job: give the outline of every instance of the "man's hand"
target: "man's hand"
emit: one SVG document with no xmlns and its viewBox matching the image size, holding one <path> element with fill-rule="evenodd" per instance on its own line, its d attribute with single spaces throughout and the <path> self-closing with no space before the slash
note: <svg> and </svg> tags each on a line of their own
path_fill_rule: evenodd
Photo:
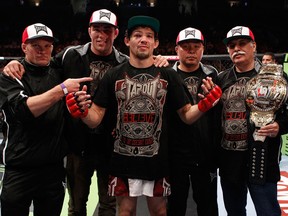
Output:
<svg viewBox="0 0 288 216">
<path fill-rule="evenodd" d="M 154 65 L 157 67 L 165 67 L 169 66 L 169 64 L 168 60 L 164 57 L 160 55 L 155 56 L 153 57 L 154 59 Z"/>
<path fill-rule="evenodd" d="M 61 85 L 61 87 L 64 93 L 64 89 L 66 88 L 67 93 L 75 92 L 79 91 L 81 84 L 82 83 L 86 82 L 90 82 L 94 79 L 91 77 L 84 77 L 80 78 L 69 78 L 64 81 Z"/>
<path fill-rule="evenodd" d="M 83 118 L 87 116 L 88 112 L 88 108 L 89 108 L 91 104 L 90 95 L 87 94 L 87 86 L 83 86 L 82 91 L 74 92 L 69 93 L 66 97 L 66 105 L 68 110 L 73 118 Z"/>
<path fill-rule="evenodd" d="M 214 84 L 213 83 L 211 78 L 209 77 L 208 76 L 206 80 L 203 80 L 202 88 L 205 95 L 203 95 L 199 94 L 199 95 L 202 99 L 199 101 L 198 105 L 198 109 L 202 112 L 206 112 L 217 104 L 222 95 L 222 91 L 220 87 Z"/>
<path fill-rule="evenodd" d="M 23 75 L 25 72 L 23 65 L 18 61 L 17 60 L 13 60 L 11 61 L 4 67 L 3 72 L 6 76 L 9 76 L 13 78 L 14 79 L 21 79 Z"/>
</svg>

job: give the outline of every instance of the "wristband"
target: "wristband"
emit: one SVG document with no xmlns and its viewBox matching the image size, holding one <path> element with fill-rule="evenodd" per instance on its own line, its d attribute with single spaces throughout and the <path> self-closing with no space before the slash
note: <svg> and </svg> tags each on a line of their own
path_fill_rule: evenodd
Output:
<svg viewBox="0 0 288 216">
<path fill-rule="evenodd" d="M 62 89 L 65 96 L 69 93 L 65 85 L 63 84 L 65 83 L 61 83 L 60 85 Z"/>
</svg>

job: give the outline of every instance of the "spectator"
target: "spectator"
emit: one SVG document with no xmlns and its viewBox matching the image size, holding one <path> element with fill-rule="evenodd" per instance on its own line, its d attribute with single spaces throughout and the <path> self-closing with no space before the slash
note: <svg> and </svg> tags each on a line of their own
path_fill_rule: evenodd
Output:
<svg viewBox="0 0 288 216">
<path fill-rule="evenodd" d="M 273 52 L 265 52 L 263 56 L 262 57 L 262 64 L 275 64 L 276 62 L 275 56 Z"/>
</svg>

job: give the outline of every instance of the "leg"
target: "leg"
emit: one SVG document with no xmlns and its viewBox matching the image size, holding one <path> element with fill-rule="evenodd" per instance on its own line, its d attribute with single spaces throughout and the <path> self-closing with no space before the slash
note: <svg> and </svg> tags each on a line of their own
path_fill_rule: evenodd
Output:
<svg viewBox="0 0 288 216">
<path fill-rule="evenodd" d="M 185 216 L 186 212 L 187 204 L 187 200 L 189 192 L 190 183 L 189 174 L 178 167 L 178 169 L 173 169 L 170 176 L 171 190 L 171 195 L 169 196 L 168 197 L 167 214 L 171 216 L 176 216 L 174 215 L 181 216 Z"/>
<path fill-rule="evenodd" d="M 97 173 L 97 182 L 98 190 L 99 204 L 99 208 L 98 215 L 101 216 L 115 216 L 116 214 L 116 198 L 113 196 L 109 196 L 108 193 L 108 186 L 109 176 L 106 172 L 98 170 L 97 169 L 96 175 Z"/>
<path fill-rule="evenodd" d="M 257 215 L 266 216 L 281 216 L 281 209 L 279 203 L 277 199 L 277 183 L 265 183 L 264 185 L 250 184 L 249 185 L 249 191 L 257 213 Z"/>
<path fill-rule="evenodd" d="M 226 180 L 221 177 L 221 185 L 223 193 L 223 197 L 225 208 L 228 214 L 228 216 L 246 216 L 246 212 L 247 196 L 248 191 L 247 187 L 246 182 L 240 181 L 236 183 L 228 180 Z"/>
<path fill-rule="evenodd" d="M 165 216 L 167 215 L 166 206 L 167 205 L 166 200 L 167 200 L 166 197 L 147 197 L 147 203 L 149 211 L 151 216 Z"/>
<path fill-rule="evenodd" d="M 61 214 L 65 193 L 65 189 L 64 185 L 65 179 L 65 171 L 64 167 L 54 167 L 56 168 L 41 169 L 42 175 L 39 179 L 42 179 L 40 184 L 42 184 L 37 187 L 37 191 L 35 197 L 33 198 L 34 216 L 58 216 Z"/>
<path fill-rule="evenodd" d="M 31 204 L 32 200 L 32 196 L 34 188 L 34 182 L 31 180 L 29 172 L 26 173 L 24 170 L 23 172 L 19 171 L 11 170 L 6 168 L 4 174 L 1 189 L 1 213 L 0 215 L 5 216 L 19 215 L 24 216 L 29 216 L 29 208 Z"/>
<path fill-rule="evenodd" d="M 91 181 L 92 175 L 93 177 L 94 169 L 88 166 L 85 159 L 82 156 L 72 153 L 67 156 L 67 187 L 69 195 L 68 212 L 68 216 L 86 216 L 86 204 L 88 200 L 89 193 Z"/>
<path fill-rule="evenodd" d="M 136 216 L 136 215 L 137 197 L 121 196 L 117 196 L 116 198 L 118 206 L 119 213 L 117 214 L 120 216 Z"/>
<path fill-rule="evenodd" d="M 205 166 L 194 166 L 191 173 L 191 182 L 193 194 L 193 198 L 195 202 L 197 205 L 197 210 L 198 216 L 218 216 L 217 192 L 217 171 L 216 169 L 212 170 Z"/>
</svg>

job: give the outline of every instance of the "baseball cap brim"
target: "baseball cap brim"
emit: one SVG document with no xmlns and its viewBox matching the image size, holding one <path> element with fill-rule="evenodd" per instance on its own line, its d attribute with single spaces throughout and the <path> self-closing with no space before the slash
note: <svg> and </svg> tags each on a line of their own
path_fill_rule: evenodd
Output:
<svg viewBox="0 0 288 216">
<path fill-rule="evenodd" d="M 204 41 L 199 39 L 187 39 L 179 41 L 178 40 L 177 44 L 181 44 L 182 42 L 186 42 L 190 41 L 195 42 L 202 42 L 204 45 Z"/>
<path fill-rule="evenodd" d="M 235 35 L 237 36 L 228 37 L 230 38 L 225 38 L 223 41 L 224 44 L 226 45 L 231 41 L 235 39 L 241 39 L 241 38 L 253 40 L 250 36 L 240 35 Z"/>
<path fill-rule="evenodd" d="M 90 26 L 94 24 L 105 24 L 110 25 L 117 28 L 119 27 L 116 25 L 114 25 L 107 21 L 102 21 L 104 20 L 100 21 L 97 21 L 89 23 L 89 27 Z"/>
<path fill-rule="evenodd" d="M 35 36 L 28 39 L 27 38 L 25 42 L 30 41 L 36 39 L 40 39 L 41 38 L 53 41 L 54 42 L 58 42 L 58 39 L 54 37 L 48 36 L 38 35 L 40 36 Z"/>
<path fill-rule="evenodd" d="M 160 24 L 160 22 L 156 19 L 152 17 L 146 16 L 133 16 L 135 17 L 130 18 L 128 22 L 128 30 L 130 30 L 135 27 L 140 26 L 147 26 L 154 30 L 157 34 L 159 32 Z"/>
</svg>

